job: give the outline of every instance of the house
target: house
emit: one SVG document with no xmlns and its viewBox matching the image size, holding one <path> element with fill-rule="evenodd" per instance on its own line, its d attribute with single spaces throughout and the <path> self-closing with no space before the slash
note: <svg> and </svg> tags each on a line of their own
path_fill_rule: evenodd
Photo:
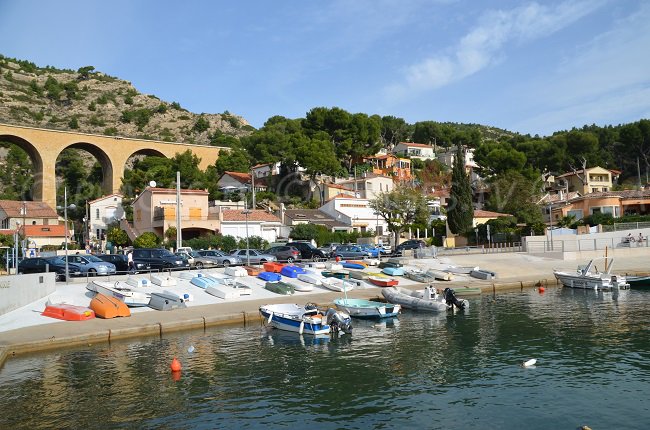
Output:
<svg viewBox="0 0 650 430">
<path fill-rule="evenodd" d="M 346 193 L 354 195 L 360 198 L 372 200 L 377 197 L 380 193 L 393 191 L 394 183 L 391 177 L 372 173 L 366 173 L 361 177 L 337 183 L 345 188 Z"/>
<path fill-rule="evenodd" d="M 441 189 L 432 191 L 427 197 L 427 206 L 429 210 L 429 222 L 436 220 L 446 220 L 446 214 L 447 201 L 450 197 L 450 193 L 449 189 Z"/>
<path fill-rule="evenodd" d="M 177 198 L 175 189 L 147 187 L 141 194 L 136 197 L 132 203 L 133 209 L 133 232 L 136 236 L 146 232 L 153 232 L 161 238 L 170 227 L 177 227 L 176 214 Z M 187 239 L 207 233 L 213 233 L 219 231 L 220 225 L 218 214 L 209 213 L 208 204 L 208 194 L 207 190 L 189 189 L 180 190 L 181 218 L 181 226 L 183 238 Z"/>
<path fill-rule="evenodd" d="M 412 158 L 417 158 L 423 160 L 432 159 L 436 158 L 434 151 L 433 146 L 426 144 L 406 142 L 400 142 L 395 146 L 393 150 L 394 154 L 399 155 L 406 156 Z"/>
<path fill-rule="evenodd" d="M 259 236 L 270 243 L 276 241 L 280 234 L 282 224 L 280 218 L 264 210 L 242 210 L 226 209 L 219 212 L 219 217 L 222 235 L 230 235 L 240 239 L 245 239 L 246 237 Z"/>
<path fill-rule="evenodd" d="M 401 158 L 393 154 L 376 156 L 364 158 L 364 161 L 372 165 L 372 172 L 378 175 L 389 176 L 394 180 L 403 181 L 412 179 L 411 168 L 411 161 L 405 158 Z"/>
<path fill-rule="evenodd" d="M 362 199 L 349 195 L 341 194 L 326 202 L 319 210 L 329 215 L 332 219 L 351 227 L 353 231 L 364 232 L 371 230 L 375 231 L 376 235 L 382 236 L 388 231 L 385 221 L 370 207 L 368 199 Z"/>
<path fill-rule="evenodd" d="M 13 235 L 17 233 L 25 239 L 25 247 L 39 249 L 45 245 L 61 245 L 65 240 L 65 227 L 64 223 L 59 223 L 59 217 L 55 210 L 45 202 L 25 201 L 0 200 L 0 234 Z M 74 236 L 74 230 L 71 222 L 68 232 L 68 239 L 71 241 Z"/>
<path fill-rule="evenodd" d="M 615 180 L 619 177 L 621 171 L 607 169 L 597 166 L 592 168 L 577 170 L 560 175 L 556 178 L 567 190 L 567 192 L 576 191 L 583 195 L 591 193 L 604 192 L 611 191 Z"/>
<path fill-rule="evenodd" d="M 339 195 L 354 195 L 354 191 L 347 186 L 341 184 L 324 183 L 322 186 L 324 199 L 327 201 Z"/>
<path fill-rule="evenodd" d="M 476 172 L 476 169 L 479 167 L 474 160 L 474 148 L 463 147 L 463 151 L 465 158 L 465 168 L 466 174 L 468 174 L 471 182 L 475 182 L 481 179 Z M 450 168 L 453 168 L 456 155 L 457 151 L 457 147 L 453 146 L 446 151 L 438 153 L 436 157 L 438 161 Z"/>
<path fill-rule="evenodd" d="M 255 175 L 255 179 L 268 177 L 278 175 L 280 174 L 281 165 L 280 161 L 275 163 L 259 164 L 251 168 L 252 173 Z"/>
<path fill-rule="evenodd" d="M 582 195 L 575 191 L 570 192 L 567 194 L 564 190 L 560 190 L 556 193 L 550 192 L 544 195 L 537 203 L 541 210 L 544 218 L 544 222 L 549 223 L 551 222 L 550 215 L 552 208 L 556 208 L 567 205 L 569 201 L 573 200 Z M 559 212 L 555 211 L 553 212 L 557 212 L 555 216 L 559 216 Z"/>
<path fill-rule="evenodd" d="M 325 227 L 332 232 L 338 231 L 349 232 L 353 229 L 351 226 L 336 220 L 328 214 L 318 209 L 295 209 L 285 210 L 283 205 L 281 204 L 280 217 L 282 224 L 290 228 L 300 224 L 311 224 L 320 225 Z"/>
<path fill-rule="evenodd" d="M 484 224 L 491 220 L 503 217 L 512 217 L 513 215 L 502 213 L 483 210 L 474 210 L 472 227 L 474 228 L 479 225 Z"/>
<path fill-rule="evenodd" d="M 553 222 L 557 222 L 564 217 L 569 216 L 573 216 L 577 220 L 599 213 L 604 214 L 610 214 L 615 218 L 625 215 L 646 215 L 650 214 L 650 190 L 631 190 L 599 192 L 593 192 L 564 200 L 552 205 Z"/>
<path fill-rule="evenodd" d="M 251 173 L 233 172 L 226 171 L 219 179 L 217 182 L 219 189 L 227 195 L 236 192 L 243 194 L 251 191 L 252 187 L 252 177 Z M 256 178 L 255 185 L 255 191 L 267 191 L 266 181 L 262 179 L 258 180 Z"/>
<path fill-rule="evenodd" d="M 87 223 L 89 240 L 102 240 L 107 230 L 109 225 L 115 223 L 124 218 L 125 214 L 122 204 L 123 195 L 119 194 L 111 194 L 88 202 L 89 211 Z"/>
<path fill-rule="evenodd" d="M 18 233 L 23 237 L 26 237 L 26 247 L 29 248 L 40 249 L 44 246 L 62 246 L 65 242 L 65 224 L 55 225 L 46 225 L 31 225 L 21 226 Z M 74 230 L 70 228 L 68 230 L 68 242 L 72 242 L 74 237 Z"/>
</svg>

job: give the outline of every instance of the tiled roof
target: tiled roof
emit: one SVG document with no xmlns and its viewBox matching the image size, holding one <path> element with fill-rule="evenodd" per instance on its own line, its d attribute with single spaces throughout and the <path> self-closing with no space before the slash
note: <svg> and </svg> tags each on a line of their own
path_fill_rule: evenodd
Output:
<svg viewBox="0 0 650 430">
<path fill-rule="evenodd" d="M 65 225 L 26 225 L 25 228 L 25 232 L 27 237 L 65 237 Z M 68 232 L 68 236 L 70 236 L 70 229 Z M 21 226 L 21 232 L 24 230 Z"/>
<path fill-rule="evenodd" d="M 427 144 L 416 143 L 406 142 L 400 142 L 399 144 L 411 147 L 432 148 L 432 146 Z"/>
<path fill-rule="evenodd" d="M 338 194 L 331 199 L 329 200 L 338 199 L 357 199 L 357 197 L 347 194 Z"/>
<path fill-rule="evenodd" d="M 177 190 L 174 188 L 157 188 L 147 187 L 146 190 L 148 190 L 152 192 L 153 193 L 176 193 Z M 181 189 L 180 192 L 182 195 L 185 194 L 202 194 L 209 195 L 208 191 L 199 189 Z"/>
<path fill-rule="evenodd" d="M 115 194 L 106 195 L 98 198 L 91 201 L 88 201 L 88 204 L 92 204 L 96 202 L 104 200 L 112 197 L 116 197 L 123 198 L 123 195 L 122 195 L 118 193 L 113 193 Z"/>
<path fill-rule="evenodd" d="M 0 207 L 7 215 L 7 217 L 14 218 L 18 218 L 23 216 L 21 210 L 24 203 L 26 210 L 25 216 L 29 218 L 58 218 L 58 216 L 54 209 L 49 206 L 46 202 L 26 201 L 0 200 Z"/>
<path fill-rule="evenodd" d="M 342 185 L 337 184 L 333 184 L 329 183 L 331 184 L 326 184 L 327 187 L 332 188 L 345 190 L 349 191 L 353 191 L 352 189 L 345 187 Z"/>
<path fill-rule="evenodd" d="M 241 183 L 243 184 L 247 184 L 251 183 L 251 177 L 252 177 L 251 173 L 233 172 L 229 171 L 225 171 L 224 174 L 229 176 Z"/>
<path fill-rule="evenodd" d="M 474 210 L 474 218 L 488 218 L 509 217 L 514 215 L 489 211 L 481 210 Z"/>
<path fill-rule="evenodd" d="M 622 190 L 620 191 L 616 191 L 598 192 L 586 194 L 582 196 L 576 198 L 571 200 L 589 199 L 602 198 L 613 197 L 617 197 L 623 199 L 646 199 L 650 198 L 650 190 Z"/>
<path fill-rule="evenodd" d="M 264 210 L 251 210 L 247 218 L 245 214 L 240 210 L 230 209 L 232 210 L 225 210 L 222 212 L 223 216 L 223 222 L 244 222 L 248 219 L 249 222 L 281 222 L 278 217 Z"/>
<path fill-rule="evenodd" d="M 557 178 L 561 178 L 565 177 L 572 176 L 583 173 L 584 173 L 586 169 L 580 169 L 573 172 L 568 172 L 557 176 Z M 620 175 L 621 171 L 610 169 L 603 168 L 604 170 L 608 170 L 610 172 L 615 176 Z M 588 168 L 586 170 L 589 171 L 599 167 L 601 166 L 594 166 L 596 167 Z"/>
</svg>

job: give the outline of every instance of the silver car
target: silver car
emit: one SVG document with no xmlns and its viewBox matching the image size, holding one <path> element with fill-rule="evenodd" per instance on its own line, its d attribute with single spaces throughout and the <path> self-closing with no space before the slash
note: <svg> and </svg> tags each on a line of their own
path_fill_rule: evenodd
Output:
<svg viewBox="0 0 650 430">
<path fill-rule="evenodd" d="M 116 273 L 116 266 L 112 263 L 106 262 L 93 255 L 85 255 L 78 254 L 67 256 L 68 263 L 73 263 L 81 268 L 81 274 L 90 276 L 101 275 L 112 275 Z M 61 260 L 65 261 L 66 257 L 62 255 Z"/>
<path fill-rule="evenodd" d="M 226 254 L 221 251 L 217 250 L 200 250 L 195 252 L 199 255 L 205 257 L 211 257 L 216 263 L 216 265 L 221 265 L 225 267 L 232 265 L 239 265 L 243 264 L 242 260 L 236 256 Z"/>
<path fill-rule="evenodd" d="M 242 259 L 242 261 L 247 263 L 250 261 L 251 264 L 262 264 L 266 262 L 274 262 L 278 259 L 273 255 L 269 254 L 265 254 L 260 251 L 256 249 L 236 249 L 231 252 L 231 255 L 236 256 Z"/>
</svg>

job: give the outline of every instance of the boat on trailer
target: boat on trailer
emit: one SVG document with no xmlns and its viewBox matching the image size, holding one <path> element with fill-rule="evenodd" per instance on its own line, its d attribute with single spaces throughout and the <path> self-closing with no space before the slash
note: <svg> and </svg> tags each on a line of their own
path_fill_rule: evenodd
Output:
<svg viewBox="0 0 650 430">
<path fill-rule="evenodd" d="M 363 319 L 378 319 L 394 317 L 400 313 L 401 307 L 399 304 L 385 303 L 361 299 L 338 298 L 334 300 L 335 306 L 349 314 L 351 317 Z"/>
<path fill-rule="evenodd" d="M 557 280 L 564 286 L 572 288 L 585 289 L 606 290 L 617 289 L 628 289 L 630 286 L 623 275 L 612 274 L 613 259 L 606 257 L 589 260 L 588 264 L 584 266 L 579 266 L 575 272 L 568 272 L 560 270 L 554 270 L 554 274 Z M 599 271 L 596 262 L 604 261 L 602 268 L 606 268 L 604 272 Z"/>
</svg>

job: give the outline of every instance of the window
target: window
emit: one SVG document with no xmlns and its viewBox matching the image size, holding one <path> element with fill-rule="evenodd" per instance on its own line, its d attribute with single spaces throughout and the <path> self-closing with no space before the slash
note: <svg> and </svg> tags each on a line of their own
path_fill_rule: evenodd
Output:
<svg viewBox="0 0 650 430">
<path fill-rule="evenodd" d="M 99 219 L 100 217 L 100 211 L 98 207 L 96 210 L 96 219 Z"/>
<path fill-rule="evenodd" d="M 9 218 L 6 218 L 2 220 L 1 227 L 3 229 L 9 229 Z"/>
<path fill-rule="evenodd" d="M 583 210 L 579 209 L 577 210 L 570 210 L 567 212 L 567 216 L 574 216 L 576 220 L 578 220 L 583 219 L 584 215 L 583 214 Z"/>
</svg>

